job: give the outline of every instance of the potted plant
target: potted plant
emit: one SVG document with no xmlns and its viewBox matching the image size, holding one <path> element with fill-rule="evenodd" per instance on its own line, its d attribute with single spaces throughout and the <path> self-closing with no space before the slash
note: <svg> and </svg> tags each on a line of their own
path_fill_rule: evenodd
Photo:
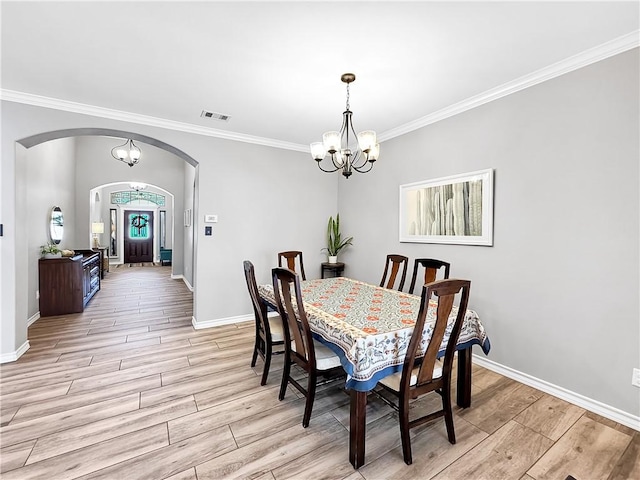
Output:
<svg viewBox="0 0 640 480">
<path fill-rule="evenodd" d="M 352 245 L 353 237 L 342 239 L 340 231 L 340 225 L 339 214 L 337 214 L 335 221 L 331 215 L 328 220 L 327 233 L 327 247 L 323 249 L 327 251 L 329 263 L 337 263 L 337 256 L 340 251 L 349 245 Z"/>
<path fill-rule="evenodd" d="M 57 258 L 61 258 L 62 254 L 61 251 L 56 244 L 50 243 L 41 246 L 41 252 L 42 256 L 46 259 Z"/>
</svg>

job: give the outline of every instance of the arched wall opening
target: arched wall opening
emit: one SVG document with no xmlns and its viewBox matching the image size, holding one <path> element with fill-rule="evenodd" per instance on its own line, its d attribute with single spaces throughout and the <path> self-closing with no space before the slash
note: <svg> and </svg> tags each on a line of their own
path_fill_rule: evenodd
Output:
<svg viewBox="0 0 640 480">
<path fill-rule="evenodd" d="M 161 249 L 173 252 L 176 233 L 182 226 L 182 215 L 176 217 L 175 206 L 175 195 L 170 191 L 152 183 L 120 182 L 109 182 L 90 189 L 88 200 L 89 204 L 90 226 L 95 223 L 102 224 L 103 232 L 99 234 L 89 233 L 91 242 L 97 242 L 100 247 L 106 248 L 110 264 L 115 265 L 126 263 L 123 252 L 125 228 L 124 215 L 127 210 L 137 209 L 153 212 L 153 262 L 161 262 L 160 253 Z M 114 193 L 118 197 L 130 194 L 137 191 L 143 191 L 141 197 L 148 193 L 151 200 L 132 197 L 130 202 L 126 197 L 122 202 L 114 202 L 111 198 Z M 177 254 L 183 255 L 183 248 Z M 173 261 L 169 264 L 173 267 Z"/>
<path fill-rule="evenodd" d="M 175 157 L 176 169 L 188 169 L 192 171 L 182 183 L 179 190 L 180 198 L 174 201 L 174 218 L 178 218 L 180 233 L 174 232 L 174 237 L 180 236 L 180 242 L 188 241 L 191 243 L 183 249 L 185 253 L 177 263 L 179 268 L 173 278 L 185 278 L 185 283 L 194 293 L 195 304 L 195 235 L 182 230 L 182 212 L 184 208 L 194 209 L 197 200 L 195 189 L 198 172 L 198 162 L 182 151 L 157 139 L 129 131 L 97 128 L 81 128 L 75 129 L 57 130 L 26 137 L 16 141 L 16 185 L 28 184 L 29 172 L 34 166 L 27 167 L 31 153 L 55 140 L 77 139 L 79 145 L 94 140 L 111 145 L 108 149 L 104 149 L 108 157 L 103 158 L 99 167 L 94 169 L 105 173 L 106 182 L 95 181 L 84 186 L 78 193 L 79 199 L 75 202 L 80 206 L 70 215 L 69 222 L 76 232 L 68 237 L 70 247 L 91 248 L 90 224 L 91 226 L 90 207 L 88 200 L 89 190 L 98 186 L 118 182 L 144 181 L 168 192 L 175 190 L 165 182 L 140 177 L 142 170 L 137 166 L 131 168 L 110 157 L 110 149 L 124 138 L 130 138 L 141 144 L 147 152 L 156 149 L 161 151 L 167 157 Z M 26 327 L 38 318 L 34 310 L 37 306 L 37 260 L 40 251 L 29 244 L 28 255 L 16 257 L 16 280 L 15 284 L 16 302 L 15 316 L 11 319 L 15 336 L 20 337 L 20 331 L 26 332 Z M 40 244 L 46 242 L 42 237 L 30 239 L 30 229 L 35 225 L 39 226 L 39 218 L 29 218 L 30 203 L 28 185 L 26 185 L 27 194 L 16 195 L 16 218 L 30 219 L 24 227 L 16 228 L 17 238 L 25 238 L 28 242 Z M 135 175 L 119 177 L 114 172 L 121 166 L 125 172 Z M 57 173 L 63 172 L 73 178 L 73 173 L 64 170 L 63 166 L 55 165 Z M 27 341 L 25 347 L 16 351 L 18 358 L 28 347 Z M 184 277 L 185 270 L 189 270 L 189 279 Z M 11 361 L 10 357 L 5 359 L 3 354 L 2 361 Z M 78 164 L 82 164 L 82 158 L 78 158 Z M 78 185 L 77 181 L 70 188 Z M 190 184 L 191 188 L 184 187 Z"/>
</svg>

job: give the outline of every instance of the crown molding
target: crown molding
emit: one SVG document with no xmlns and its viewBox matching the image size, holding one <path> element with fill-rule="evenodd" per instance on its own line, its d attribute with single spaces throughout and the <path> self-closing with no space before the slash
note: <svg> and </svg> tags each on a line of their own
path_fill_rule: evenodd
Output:
<svg viewBox="0 0 640 480">
<path fill-rule="evenodd" d="M 377 136 L 380 142 L 392 139 L 519 91 L 640 46 L 640 29 L 625 35 L 507 83 L 385 132 Z M 0 89 L 0 100 L 9 101 L 98 117 L 157 127 L 172 130 L 283 149 L 304 152 L 309 152 L 309 146 L 262 137 L 204 127 L 192 124 L 74 102 L 5 89 Z"/>
<path fill-rule="evenodd" d="M 573 56 L 544 68 L 462 101 L 398 127 L 384 132 L 378 136 L 380 142 L 394 138 L 469 110 L 511 94 L 562 75 L 640 46 L 640 30 L 635 31 Z"/>
<path fill-rule="evenodd" d="M 289 150 L 309 152 L 309 146 L 262 137 L 204 127 L 192 124 L 165 119 L 156 117 L 100 107 L 48 97 L 22 92 L 4 89 L 0 89 L 0 100 L 8 101 L 92 116 L 156 127 L 199 135 L 213 137 Z"/>
</svg>

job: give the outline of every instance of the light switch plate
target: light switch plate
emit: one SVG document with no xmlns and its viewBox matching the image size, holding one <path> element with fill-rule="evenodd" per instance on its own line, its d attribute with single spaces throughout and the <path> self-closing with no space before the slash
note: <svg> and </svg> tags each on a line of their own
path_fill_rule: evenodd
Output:
<svg viewBox="0 0 640 480">
<path fill-rule="evenodd" d="M 640 387 L 640 369 L 636 368 L 633 369 L 632 381 L 632 385 L 637 386 L 635 387 Z"/>
<path fill-rule="evenodd" d="M 207 223 L 217 223 L 218 221 L 218 215 L 212 215 L 206 214 L 205 217 L 204 222 Z"/>
</svg>

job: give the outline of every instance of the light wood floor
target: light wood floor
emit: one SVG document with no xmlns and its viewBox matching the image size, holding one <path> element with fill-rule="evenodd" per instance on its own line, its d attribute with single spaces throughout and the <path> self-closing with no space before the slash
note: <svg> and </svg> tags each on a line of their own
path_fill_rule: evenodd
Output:
<svg viewBox="0 0 640 480">
<path fill-rule="evenodd" d="M 192 296 L 181 281 L 170 279 L 170 267 L 113 268 L 83 314 L 42 318 L 29 328 L 30 350 L 15 363 L 1 365 L 1 471 L 3 480 L 40 478 L 50 480 L 77 478 L 175 480 L 233 478 L 278 479 L 524 479 L 565 479 L 569 474 L 580 480 L 640 478 L 640 433 L 474 365 L 472 407 L 455 411 L 456 445 L 449 445 L 442 419 L 413 430 L 414 465 L 403 464 L 396 414 L 376 397 L 370 397 L 367 416 L 366 464 L 356 472 L 348 461 L 348 395 L 336 384 L 319 391 L 309 428 L 300 427 L 304 403 L 292 390 L 281 403 L 277 400 L 280 360 L 277 356 L 267 386 L 259 385 L 260 361 L 254 370 L 249 367 L 253 337 L 252 322 L 196 331 L 191 326 Z M 420 410 L 440 401 L 438 397 L 421 399 L 415 407 Z"/>
</svg>

